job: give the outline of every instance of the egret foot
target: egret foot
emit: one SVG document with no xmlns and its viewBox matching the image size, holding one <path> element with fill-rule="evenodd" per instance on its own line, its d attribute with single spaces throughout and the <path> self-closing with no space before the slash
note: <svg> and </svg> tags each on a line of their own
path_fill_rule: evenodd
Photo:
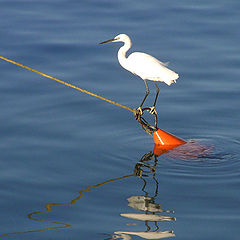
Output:
<svg viewBox="0 0 240 240">
<path fill-rule="evenodd" d="M 143 113 L 142 108 L 140 107 L 136 108 L 138 109 L 134 109 L 134 115 L 136 120 L 138 120 L 141 116 Z"/>
<path fill-rule="evenodd" d="M 151 114 L 156 115 L 157 115 L 157 110 L 156 112 L 155 106 L 150 107 L 150 110 L 148 110 Z"/>
</svg>

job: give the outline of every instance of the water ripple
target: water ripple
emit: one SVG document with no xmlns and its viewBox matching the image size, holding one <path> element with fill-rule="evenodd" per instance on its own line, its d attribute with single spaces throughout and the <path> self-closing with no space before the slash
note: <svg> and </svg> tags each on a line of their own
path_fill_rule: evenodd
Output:
<svg viewBox="0 0 240 240">
<path fill-rule="evenodd" d="M 236 151 L 239 147 L 240 143 L 237 139 L 231 139 L 227 137 L 215 137 L 214 140 L 211 136 L 210 138 L 204 138 L 191 140 L 185 145 L 183 145 L 173 150 L 168 152 L 162 157 L 161 162 L 163 164 L 173 172 L 176 174 L 190 174 L 198 172 L 198 174 L 208 176 L 214 176 L 218 175 L 222 176 L 226 176 L 226 175 L 234 177 L 239 176 L 239 172 L 238 170 L 240 166 L 239 159 L 239 152 Z"/>
</svg>

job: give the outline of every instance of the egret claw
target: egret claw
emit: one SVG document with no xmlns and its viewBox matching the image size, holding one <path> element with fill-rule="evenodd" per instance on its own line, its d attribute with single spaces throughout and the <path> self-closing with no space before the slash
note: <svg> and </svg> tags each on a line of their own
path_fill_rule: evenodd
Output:
<svg viewBox="0 0 240 240">
<path fill-rule="evenodd" d="M 136 120 L 140 119 L 139 118 L 143 113 L 142 108 L 140 107 L 136 108 L 138 109 L 134 109 L 134 115 Z"/>
<path fill-rule="evenodd" d="M 140 115 L 144 114 L 143 113 L 143 112 L 141 107 L 138 107 L 137 110 Z"/>
<path fill-rule="evenodd" d="M 156 115 L 157 115 L 157 110 L 156 112 L 155 106 L 150 107 L 150 110 L 148 110 L 151 114 Z"/>
</svg>

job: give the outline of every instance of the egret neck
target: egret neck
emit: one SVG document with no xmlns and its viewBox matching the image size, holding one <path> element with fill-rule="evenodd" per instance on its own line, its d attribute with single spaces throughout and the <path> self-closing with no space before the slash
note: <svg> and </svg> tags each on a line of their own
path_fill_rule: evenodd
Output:
<svg viewBox="0 0 240 240">
<path fill-rule="evenodd" d="M 118 59 L 121 66 L 127 70 L 131 72 L 131 71 L 127 63 L 127 60 L 126 55 L 127 51 L 131 48 L 132 44 L 130 38 L 127 38 L 126 41 L 125 41 L 123 46 L 119 49 L 118 54 Z"/>
</svg>

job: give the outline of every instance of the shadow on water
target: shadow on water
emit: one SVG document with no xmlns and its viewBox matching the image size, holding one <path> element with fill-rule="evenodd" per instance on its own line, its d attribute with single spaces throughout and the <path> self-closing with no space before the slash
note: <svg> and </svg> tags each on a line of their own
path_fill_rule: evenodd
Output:
<svg viewBox="0 0 240 240">
<path fill-rule="evenodd" d="M 138 232 L 117 231 L 112 234 L 106 234 L 111 239 L 116 238 L 131 239 L 131 235 L 134 235 L 149 239 L 157 239 L 166 237 L 175 236 L 173 231 L 159 231 L 159 223 L 163 221 L 173 221 L 177 220 L 174 217 L 165 215 L 159 215 L 159 213 L 172 214 L 173 211 L 166 210 L 168 211 L 162 209 L 160 204 L 155 202 L 155 200 L 158 194 L 158 182 L 155 176 L 156 168 L 158 161 L 158 157 L 151 151 L 144 155 L 140 161 L 136 163 L 133 173 L 131 174 L 108 180 L 95 185 L 89 186 L 82 190 L 80 190 L 78 196 L 74 199 L 68 202 L 62 203 L 47 203 L 45 206 L 45 210 L 40 211 L 36 211 L 28 214 L 29 219 L 37 222 L 48 223 L 58 225 L 58 226 L 39 229 L 33 230 L 14 232 L 2 234 L 0 236 L 1 237 L 9 235 L 15 235 L 27 233 L 39 232 L 67 228 L 72 227 L 71 224 L 62 222 L 47 220 L 40 219 L 38 218 L 40 214 L 48 213 L 52 211 L 52 208 L 56 206 L 73 205 L 78 201 L 86 194 L 94 189 L 102 186 L 109 183 L 121 180 L 126 178 L 133 177 L 137 177 L 142 180 L 142 195 L 136 196 L 131 196 L 127 199 L 128 203 L 128 206 L 137 211 L 141 211 L 141 213 L 122 213 L 121 216 L 130 219 L 141 221 L 145 224 L 142 228 L 142 231 Z M 155 190 L 153 194 L 150 194 L 147 189 L 147 185 L 151 182 L 150 179 L 154 180 Z"/>
</svg>

